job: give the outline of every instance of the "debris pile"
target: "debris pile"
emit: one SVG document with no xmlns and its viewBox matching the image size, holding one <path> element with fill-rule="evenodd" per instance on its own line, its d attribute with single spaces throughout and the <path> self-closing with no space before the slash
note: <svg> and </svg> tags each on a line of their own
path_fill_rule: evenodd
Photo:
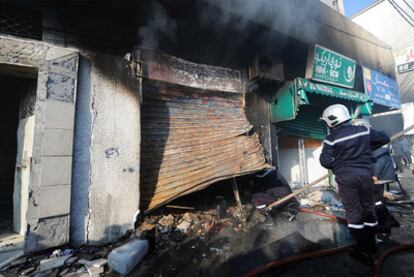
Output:
<svg viewBox="0 0 414 277">
<path fill-rule="evenodd" d="M 183 268 L 199 267 L 200 270 L 213 267 L 223 263 L 240 251 L 234 248 L 238 243 L 242 249 L 244 246 L 242 242 L 251 233 L 256 233 L 256 228 L 266 223 L 273 227 L 272 218 L 264 214 L 251 203 L 242 204 L 242 209 L 247 221 L 244 221 L 236 202 L 228 206 L 221 197 L 217 197 L 214 207 L 187 211 L 164 208 L 157 214 L 148 215 L 137 229 L 137 233 L 141 238 L 148 239 L 150 243 L 150 254 L 136 270 L 131 273 L 135 275 L 144 275 L 150 273 L 156 275 L 155 273 L 171 275 L 178 274 L 183 274 Z M 174 255 L 174 253 L 186 253 L 185 259 L 180 255 Z M 164 262 L 170 266 L 165 268 L 159 264 Z"/>
<path fill-rule="evenodd" d="M 305 216 L 298 215 L 299 219 L 295 219 L 300 203 L 294 198 L 282 206 L 278 206 L 267 212 L 262 206 L 267 206 L 290 192 L 283 187 L 258 186 L 247 181 L 241 187 L 240 202 L 235 198 L 230 186 L 227 192 L 223 189 L 217 197 L 217 190 L 192 195 L 187 200 L 183 199 L 147 214 L 138 220 L 136 230 L 115 244 L 98 247 L 85 247 L 77 249 L 67 248 L 46 251 L 17 259 L 0 271 L 5 276 L 96 276 L 107 275 L 111 276 L 126 275 L 184 275 L 212 273 L 212 269 L 219 265 L 225 265 L 231 258 L 241 255 L 248 249 L 254 249 L 265 245 L 280 235 L 280 231 L 295 230 L 294 224 L 311 223 L 315 220 L 308 221 Z M 342 215 L 344 209 L 335 190 L 325 188 L 301 197 L 300 207 L 314 209 L 330 214 Z M 324 229 L 333 227 L 328 222 Z"/>
<path fill-rule="evenodd" d="M 335 191 L 328 189 L 324 190 L 318 190 L 311 193 L 305 198 L 300 199 L 300 204 L 302 208 L 312 208 L 325 211 L 339 215 L 344 215 L 345 211 L 338 195 Z"/>
<path fill-rule="evenodd" d="M 26 256 L 15 260 L 5 267 L 1 269 L 4 276 L 33 276 L 37 277 L 48 276 L 63 276 L 67 277 L 72 276 L 88 277 L 93 276 L 99 276 L 106 271 L 109 272 L 110 270 L 107 266 L 106 256 L 111 247 L 107 246 L 108 247 L 88 247 L 76 249 L 67 248 L 61 249 L 57 249 L 53 251 L 43 251 L 30 256 Z"/>
<path fill-rule="evenodd" d="M 137 233 L 142 237 L 148 239 L 155 248 L 158 248 L 165 244 L 175 245 L 183 241 L 188 238 L 198 236 L 205 236 L 214 233 L 222 232 L 226 228 L 230 228 L 237 232 L 251 228 L 256 222 L 250 220 L 245 224 L 241 218 L 240 211 L 237 207 L 228 207 L 223 213 L 222 206 L 218 205 L 215 209 L 210 209 L 203 211 L 187 211 L 185 212 L 173 210 L 166 214 L 149 215 L 138 228 Z M 252 204 L 245 204 L 243 210 L 251 215 L 256 214 L 251 218 L 261 222 L 265 221 L 265 217 L 255 210 Z"/>
</svg>

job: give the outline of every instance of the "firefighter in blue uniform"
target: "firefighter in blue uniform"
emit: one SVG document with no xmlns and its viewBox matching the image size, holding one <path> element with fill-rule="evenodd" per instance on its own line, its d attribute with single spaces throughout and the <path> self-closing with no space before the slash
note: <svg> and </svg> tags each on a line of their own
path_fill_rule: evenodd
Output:
<svg viewBox="0 0 414 277">
<path fill-rule="evenodd" d="M 373 176 L 373 170 L 372 151 L 389 142 L 389 138 L 386 134 L 364 126 L 354 126 L 350 123 L 351 117 L 347 108 L 341 104 L 336 104 L 330 106 L 324 110 L 321 119 L 326 123 L 330 130 L 330 134 L 325 138 L 321 155 L 320 156 L 320 162 L 323 167 L 331 170 L 335 175 L 335 179 L 338 185 L 338 190 L 346 212 L 346 216 L 350 232 L 356 242 L 356 245 L 351 253 L 351 256 L 366 264 L 373 264 L 373 256 L 377 250 L 375 235 L 378 222 L 375 210 Z"/>
<path fill-rule="evenodd" d="M 377 234 L 384 238 L 390 236 L 392 227 L 399 227 L 400 225 L 398 221 L 390 214 L 386 206 L 383 195 L 384 195 L 384 188 L 385 184 L 395 182 L 398 180 L 396 172 L 395 173 L 394 163 L 390 153 L 390 147 L 387 143 L 381 147 L 373 151 L 372 156 L 373 156 L 374 170 L 373 178 L 374 184 L 374 197 L 376 209 L 375 209 L 378 220 Z M 366 126 L 371 129 L 369 122 L 363 119 L 357 119 L 352 122 L 353 125 L 358 126 Z"/>
</svg>

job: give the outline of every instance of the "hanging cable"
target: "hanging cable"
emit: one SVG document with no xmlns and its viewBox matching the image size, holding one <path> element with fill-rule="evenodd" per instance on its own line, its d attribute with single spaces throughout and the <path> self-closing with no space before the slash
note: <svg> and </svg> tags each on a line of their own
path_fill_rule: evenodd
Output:
<svg viewBox="0 0 414 277">
<path fill-rule="evenodd" d="M 414 13 L 414 8 L 405 0 L 402 1 L 407 5 L 405 6 L 408 6 L 410 10 Z"/>
<path fill-rule="evenodd" d="M 392 1 L 394 5 L 398 8 L 400 12 L 405 14 L 405 15 L 409 20 L 412 23 L 414 23 L 414 18 L 404 9 L 394 0 L 389 0 Z"/>
<path fill-rule="evenodd" d="M 389 2 L 393 7 L 400 15 L 404 20 L 412 26 L 414 27 L 414 19 L 404 10 L 393 0 L 388 0 Z"/>
<path fill-rule="evenodd" d="M 392 0 L 388 0 L 388 1 L 393 7 L 400 15 L 405 21 L 413 27 L 414 27 L 414 21 L 409 15 L 407 16 L 413 20 L 413 21 L 412 23 L 409 19 L 408 20 L 405 16 L 400 10 L 400 6 L 399 6 Z"/>
</svg>

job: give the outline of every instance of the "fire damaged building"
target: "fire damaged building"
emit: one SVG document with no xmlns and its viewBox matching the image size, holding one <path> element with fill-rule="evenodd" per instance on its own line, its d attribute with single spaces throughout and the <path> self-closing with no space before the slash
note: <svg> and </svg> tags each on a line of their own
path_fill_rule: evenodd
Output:
<svg viewBox="0 0 414 277">
<path fill-rule="evenodd" d="M 390 79 L 395 78 L 393 54 L 390 47 L 336 11 L 317 0 L 239 1 L 193 1 L 81 2 L 19 1 L 0 2 L 0 77 L 3 101 L 2 118 L 4 127 L 0 147 L 0 201 L 1 231 L 0 258 L 23 251 L 27 253 L 70 243 L 74 245 L 99 245 L 115 241 L 134 228 L 137 216 L 147 213 L 180 197 L 201 190 L 218 181 L 250 174 L 275 165 L 293 187 L 308 183 L 327 173 L 318 163 L 322 140 L 328 131 L 319 119 L 324 108 L 333 103 L 344 103 L 356 117 L 399 107 L 398 91 L 389 96 L 389 101 L 376 101 L 365 88 L 364 82 L 370 69 Z"/>
</svg>

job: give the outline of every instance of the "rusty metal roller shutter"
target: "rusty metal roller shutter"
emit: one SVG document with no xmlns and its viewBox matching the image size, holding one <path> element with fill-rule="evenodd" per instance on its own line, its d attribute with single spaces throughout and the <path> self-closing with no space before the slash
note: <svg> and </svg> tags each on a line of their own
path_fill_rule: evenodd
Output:
<svg viewBox="0 0 414 277">
<path fill-rule="evenodd" d="M 143 84 L 142 126 L 141 169 L 141 204 L 143 210 L 153 209 L 176 198 L 194 191 L 202 189 L 217 181 L 259 170 L 266 166 L 262 147 L 256 133 L 251 134 L 252 126 L 246 118 L 243 106 L 243 94 L 204 90 L 146 80 Z"/>
</svg>

